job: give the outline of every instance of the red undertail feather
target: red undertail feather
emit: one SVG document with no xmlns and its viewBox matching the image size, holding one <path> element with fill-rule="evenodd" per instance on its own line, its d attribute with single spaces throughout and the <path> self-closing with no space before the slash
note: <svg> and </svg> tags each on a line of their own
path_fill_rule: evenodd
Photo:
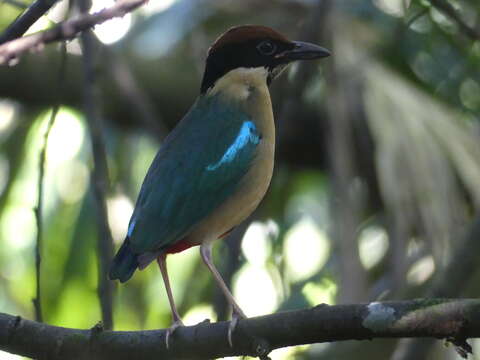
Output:
<svg viewBox="0 0 480 360">
<path fill-rule="evenodd" d="M 172 254 L 181 252 L 185 250 L 199 244 L 193 244 L 184 239 L 183 239 L 165 250 L 165 253 L 168 254 Z"/>
<path fill-rule="evenodd" d="M 191 247 L 199 245 L 199 244 L 192 243 L 187 241 L 186 239 L 182 239 L 182 240 L 167 248 L 164 252 L 166 254 L 172 254 L 181 252 L 190 248 Z M 220 239 L 224 238 L 231 233 L 234 228 L 233 228 L 218 237 L 218 239 Z"/>
</svg>

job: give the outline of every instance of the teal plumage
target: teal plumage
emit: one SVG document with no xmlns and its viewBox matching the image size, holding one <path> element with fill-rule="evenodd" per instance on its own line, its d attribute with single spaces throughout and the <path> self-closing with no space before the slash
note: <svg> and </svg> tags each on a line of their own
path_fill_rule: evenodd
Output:
<svg viewBox="0 0 480 360">
<path fill-rule="evenodd" d="M 189 112 L 168 137 L 153 161 L 142 186 L 129 226 L 128 236 L 114 260 L 110 272 L 110 278 L 124 282 L 132 276 L 136 268 L 145 266 L 163 252 L 183 239 L 193 227 L 210 214 L 230 196 L 234 193 L 242 178 L 248 171 L 254 158 L 261 136 L 253 122 L 240 108 L 216 95 L 201 95 Z"/>
</svg>

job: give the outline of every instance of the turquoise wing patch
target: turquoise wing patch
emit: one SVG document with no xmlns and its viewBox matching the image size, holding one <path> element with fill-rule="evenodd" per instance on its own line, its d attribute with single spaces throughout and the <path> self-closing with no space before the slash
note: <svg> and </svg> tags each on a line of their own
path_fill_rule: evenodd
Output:
<svg viewBox="0 0 480 360">
<path fill-rule="evenodd" d="M 192 228 L 211 213 L 235 192 L 242 178 L 249 170 L 254 159 L 261 136 L 253 121 L 242 111 L 231 104 L 224 103 L 218 96 L 199 98 L 187 115 L 169 136 L 155 158 L 143 183 L 129 227 L 130 247 L 135 254 L 158 251 L 167 248 L 183 238 Z"/>
</svg>

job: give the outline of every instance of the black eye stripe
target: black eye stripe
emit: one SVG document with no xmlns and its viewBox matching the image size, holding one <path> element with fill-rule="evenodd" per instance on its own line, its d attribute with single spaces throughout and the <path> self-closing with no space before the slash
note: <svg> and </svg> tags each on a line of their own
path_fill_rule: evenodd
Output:
<svg viewBox="0 0 480 360">
<path fill-rule="evenodd" d="M 266 41 L 263 41 L 257 45 L 257 50 L 263 55 L 271 55 L 276 51 L 277 47 L 274 43 L 268 40 L 264 40 Z"/>
</svg>

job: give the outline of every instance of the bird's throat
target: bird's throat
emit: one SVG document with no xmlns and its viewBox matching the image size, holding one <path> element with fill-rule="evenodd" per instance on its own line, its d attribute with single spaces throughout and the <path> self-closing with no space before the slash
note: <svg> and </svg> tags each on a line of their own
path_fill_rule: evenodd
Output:
<svg viewBox="0 0 480 360">
<path fill-rule="evenodd" d="M 242 103 L 252 97 L 269 95 L 268 91 L 267 82 L 268 71 L 263 67 L 258 68 L 239 68 L 232 70 L 217 80 L 214 86 L 209 91 L 206 96 L 218 94 L 231 101 Z"/>
<path fill-rule="evenodd" d="M 211 96 L 218 95 L 225 101 L 233 104 L 247 114 L 253 121 L 263 136 L 274 138 L 274 126 L 271 100 L 267 83 L 268 70 L 263 67 L 257 68 L 238 68 L 229 72 L 219 79 L 211 89 L 207 92 L 206 96 Z"/>
</svg>

